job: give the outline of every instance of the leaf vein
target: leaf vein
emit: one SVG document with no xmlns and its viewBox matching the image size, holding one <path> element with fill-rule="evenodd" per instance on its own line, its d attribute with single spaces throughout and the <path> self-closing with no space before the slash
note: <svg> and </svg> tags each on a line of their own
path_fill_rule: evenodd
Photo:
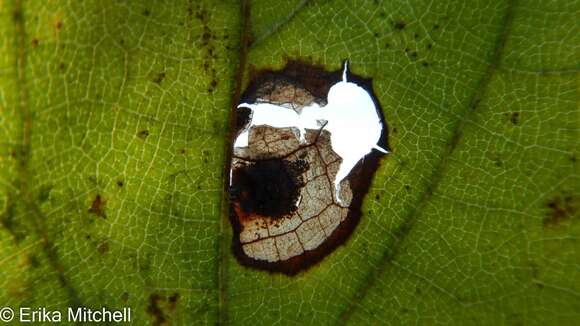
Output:
<svg viewBox="0 0 580 326">
<path fill-rule="evenodd" d="M 454 151 L 461 138 L 463 129 L 468 120 L 469 116 L 476 110 L 487 91 L 490 82 L 494 74 L 499 68 L 504 48 L 510 33 L 517 0 L 512 0 L 508 2 L 506 11 L 502 20 L 501 28 L 497 35 L 490 62 L 487 66 L 467 106 L 464 110 L 462 116 L 453 130 L 450 140 L 449 145 L 434 169 L 429 183 L 420 196 L 417 204 L 410 210 L 401 226 L 396 230 L 390 248 L 392 249 L 387 248 L 380 259 L 377 267 L 368 273 L 363 282 L 341 315 L 339 320 L 341 324 L 349 321 L 353 314 L 375 284 L 380 276 L 392 265 L 394 260 L 399 253 L 405 240 L 412 230 L 419 215 L 426 206 L 432 197 L 444 175 L 447 169 L 450 156 Z"/>
</svg>

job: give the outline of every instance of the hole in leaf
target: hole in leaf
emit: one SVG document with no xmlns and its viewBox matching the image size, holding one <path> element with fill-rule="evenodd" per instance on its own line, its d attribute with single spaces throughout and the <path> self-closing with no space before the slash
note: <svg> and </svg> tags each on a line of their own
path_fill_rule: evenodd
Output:
<svg viewBox="0 0 580 326">
<path fill-rule="evenodd" d="M 260 71 L 254 75 L 236 110 L 236 131 L 234 135 L 229 180 L 230 202 L 230 216 L 234 231 L 233 249 L 240 262 L 245 265 L 292 275 L 317 263 L 341 244 L 345 242 L 356 226 L 361 216 L 361 206 L 381 157 L 388 153 L 386 125 L 379 104 L 372 91 L 372 82 L 350 73 L 346 61 L 342 70 L 329 72 L 320 67 L 291 60 L 281 71 Z"/>
</svg>

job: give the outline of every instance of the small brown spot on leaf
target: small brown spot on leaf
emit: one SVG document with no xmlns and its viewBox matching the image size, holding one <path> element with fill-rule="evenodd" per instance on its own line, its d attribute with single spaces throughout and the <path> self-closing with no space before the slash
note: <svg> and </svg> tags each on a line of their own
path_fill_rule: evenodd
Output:
<svg viewBox="0 0 580 326">
<path fill-rule="evenodd" d="M 56 31 L 60 31 L 62 28 L 62 21 L 58 20 L 55 25 L 55 28 L 58 30 Z"/>
<path fill-rule="evenodd" d="M 175 293 L 169 297 L 168 301 L 169 303 L 168 308 L 169 306 L 169 310 L 173 311 L 176 309 L 179 299 L 179 293 L 175 292 L 177 293 Z"/>
<path fill-rule="evenodd" d="M 142 139 L 144 140 L 145 139 L 149 136 L 149 131 L 145 129 L 146 130 L 142 130 L 137 133 L 137 136 Z"/>
<path fill-rule="evenodd" d="M 105 211 L 106 200 L 99 194 L 98 193 L 93 201 L 92 200 L 91 206 L 88 211 L 90 213 L 94 214 L 99 217 L 106 218 Z"/>
<path fill-rule="evenodd" d="M 161 308 L 160 309 L 160 304 L 162 299 L 160 295 L 155 293 L 150 295 L 149 299 L 149 303 L 147 307 L 146 308 L 146 312 L 154 318 L 153 325 L 161 325 L 165 323 L 166 322 L 166 318 Z"/>
<path fill-rule="evenodd" d="M 143 9 L 143 15 L 146 16 L 150 16 L 151 13 L 149 9 L 145 9 L 144 11 Z"/>
<path fill-rule="evenodd" d="M 206 30 L 202 35 L 202 40 L 206 45 L 212 37 L 212 36 L 209 31 Z"/>
<path fill-rule="evenodd" d="M 406 22 L 401 20 L 400 20 L 398 21 L 397 21 L 393 23 L 393 27 L 397 30 L 403 30 L 406 26 Z"/>
<path fill-rule="evenodd" d="M 161 84 L 161 82 L 165 79 L 166 75 L 166 73 L 164 72 L 159 72 L 152 80 L 153 82 L 157 84 Z"/>
<path fill-rule="evenodd" d="M 177 307 L 180 297 L 179 293 L 176 292 L 168 297 L 166 297 L 156 293 L 151 294 L 149 298 L 149 303 L 146 308 L 146 312 L 153 317 L 153 325 L 162 325 L 171 324 L 171 316 L 175 311 Z"/>
<path fill-rule="evenodd" d="M 510 116 L 510 120 L 512 124 L 517 125 L 519 121 L 520 113 L 518 112 L 512 112 Z"/>
<path fill-rule="evenodd" d="M 577 211 L 578 206 L 579 202 L 578 198 L 574 197 L 570 195 L 564 196 L 558 196 L 553 199 L 547 203 L 548 212 L 543 221 L 544 227 L 556 227 L 564 223 L 574 217 Z"/>
<path fill-rule="evenodd" d="M 210 93 L 213 93 L 218 84 L 218 81 L 215 79 L 213 79 L 210 83 L 209 89 L 208 89 Z"/>
<path fill-rule="evenodd" d="M 52 190 L 53 186 L 49 184 L 47 185 L 42 185 L 39 190 L 38 195 L 38 200 L 41 204 L 49 199 L 50 191 Z"/>
<path fill-rule="evenodd" d="M 106 242 L 102 242 L 104 243 L 99 244 L 97 248 L 97 250 L 100 254 L 104 254 L 108 252 L 109 250 L 109 244 Z"/>
<path fill-rule="evenodd" d="M 124 182 L 122 180 L 118 180 L 117 182 L 117 186 L 120 188 L 124 186 Z"/>
<path fill-rule="evenodd" d="M 35 48 L 39 45 L 39 40 L 37 38 L 33 38 L 31 42 L 32 47 Z"/>
</svg>

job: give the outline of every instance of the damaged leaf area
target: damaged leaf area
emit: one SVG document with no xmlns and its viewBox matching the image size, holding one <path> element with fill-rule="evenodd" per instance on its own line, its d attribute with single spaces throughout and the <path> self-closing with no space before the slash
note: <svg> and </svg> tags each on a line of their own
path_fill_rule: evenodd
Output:
<svg viewBox="0 0 580 326">
<path fill-rule="evenodd" d="M 328 73 L 322 68 L 291 60 L 283 70 L 259 72 L 243 97 L 237 112 L 237 132 L 235 136 L 230 171 L 231 220 L 234 228 L 233 249 L 240 262 L 245 265 L 292 275 L 315 264 L 346 240 L 357 224 L 361 216 L 360 208 L 381 155 L 372 151 L 373 146 L 385 152 L 377 143 L 384 145 L 386 136 L 383 119 L 371 93 L 351 82 L 347 82 L 347 64 L 341 72 Z M 379 128 L 372 134 L 370 145 L 348 143 L 341 146 L 339 142 L 345 138 L 360 141 L 374 122 Z M 363 103 L 352 103 L 347 99 L 336 98 L 341 86 L 346 94 L 351 90 L 363 98 Z M 366 112 L 373 120 L 370 124 L 363 121 L 357 127 L 354 116 L 364 116 Z M 366 89 L 373 90 L 370 81 L 355 77 Z M 347 148 L 360 152 L 360 157 L 349 158 Z M 342 108 L 344 116 L 337 115 Z"/>
</svg>

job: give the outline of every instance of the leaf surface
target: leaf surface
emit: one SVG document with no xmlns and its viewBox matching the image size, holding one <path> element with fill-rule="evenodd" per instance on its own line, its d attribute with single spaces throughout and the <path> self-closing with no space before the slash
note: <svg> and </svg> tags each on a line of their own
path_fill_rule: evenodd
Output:
<svg viewBox="0 0 580 326">
<path fill-rule="evenodd" d="M 225 2 L 40 2 L 7 1 L 0 4 L 0 296 L 2 306 L 41 306 L 64 311 L 69 306 L 132 308 L 134 322 L 156 324 L 228 323 L 235 324 L 404 324 L 574 324 L 580 312 L 580 177 L 578 173 L 580 37 L 577 21 L 579 1 L 512 1 L 467 3 L 452 1 L 292 1 L 277 3 L 261 0 L 249 3 Z M 354 73 L 371 78 L 389 128 L 389 143 L 394 152 L 383 159 L 363 208 L 365 214 L 350 240 L 316 266 L 294 277 L 253 270 L 239 265 L 230 251 L 231 231 L 224 208 L 224 172 L 232 105 L 253 70 L 282 68 L 288 59 L 301 59 L 336 71 L 347 58 Z"/>
</svg>

